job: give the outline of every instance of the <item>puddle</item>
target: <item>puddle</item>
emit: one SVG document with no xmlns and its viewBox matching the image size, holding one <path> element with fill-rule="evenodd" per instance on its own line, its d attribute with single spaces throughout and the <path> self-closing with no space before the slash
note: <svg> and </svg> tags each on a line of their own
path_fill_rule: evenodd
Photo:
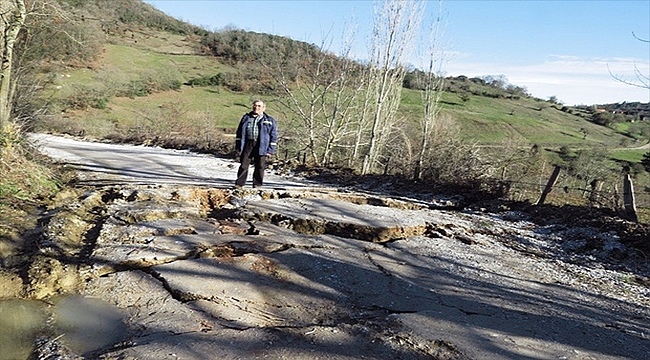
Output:
<svg viewBox="0 0 650 360">
<path fill-rule="evenodd" d="M 10 360 L 27 359 L 32 350 L 35 338 L 44 330 L 48 315 L 48 304 L 38 301 L 15 299 L 17 300 L 4 300 L 0 301 L 0 360 Z"/>
<path fill-rule="evenodd" d="M 53 309 L 53 323 L 55 327 L 55 336 L 62 335 L 62 342 L 76 353 L 82 355 L 92 351 L 106 347 L 123 340 L 127 333 L 127 329 L 123 322 L 124 316 L 116 307 L 100 299 L 75 296 L 63 298 L 56 302 Z"/>
<path fill-rule="evenodd" d="M 123 340 L 127 333 L 127 329 L 123 322 L 124 316 L 117 307 L 99 299 L 73 296 L 54 299 L 52 305 L 37 301 L 16 299 L 0 301 L 0 360 L 18 360 L 27 359 L 32 353 L 35 339 L 45 333 L 57 338 L 75 353 L 80 355 L 84 355 L 96 350 L 104 348 Z M 50 325 L 48 319 L 53 319 Z"/>
</svg>

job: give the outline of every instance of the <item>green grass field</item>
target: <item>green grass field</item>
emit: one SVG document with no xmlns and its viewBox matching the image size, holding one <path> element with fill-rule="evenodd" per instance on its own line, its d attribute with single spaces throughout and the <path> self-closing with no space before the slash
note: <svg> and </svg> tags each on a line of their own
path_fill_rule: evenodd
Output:
<svg viewBox="0 0 650 360">
<path fill-rule="evenodd" d="M 518 144 L 523 147 L 537 145 L 553 148 L 568 146 L 575 148 L 586 148 L 594 146 L 604 146 L 608 148 L 620 148 L 627 138 L 618 131 L 591 123 L 578 116 L 559 111 L 559 106 L 532 98 L 512 100 L 471 95 L 465 102 L 455 93 L 444 93 L 441 101 L 442 113 L 452 118 L 460 129 L 460 135 L 465 141 L 482 144 Z M 159 79 L 173 79 L 184 83 L 191 79 L 235 70 L 211 57 L 192 54 L 197 45 L 192 39 L 150 30 L 134 33 L 133 38 L 115 36 L 110 39 L 95 67 L 78 69 L 57 77 L 56 84 L 59 88 L 56 97 L 63 98 L 69 96 L 81 86 L 83 91 L 95 89 L 100 92 L 107 89 L 128 86 L 136 80 Z M 174 103 L 193 118 L 211 119 L 213 127 L 232 130 L 257 94 L 231 92 L 219 87 L 200 87 L 182 86 L 177 90 L 165 91 L 137 97 L 112 97 L 102 110 L 90 109 L 91 116 L 86 116 L 85 112 L 75 111 L 68 114 L 80 127 L 87 127 L 86 132 L 97 132 L 97 137 L 116 124 L 123 127 L 138 122 L 140 118 L 154 115 L 165 104 Z M 421 95 L 418 91 L 403 89 L 401 114 L 416 121 L 421 112 Z M 269 101 L 268 108 L 270 113 L 278 113 L 273 103 Z"/>
</svg>

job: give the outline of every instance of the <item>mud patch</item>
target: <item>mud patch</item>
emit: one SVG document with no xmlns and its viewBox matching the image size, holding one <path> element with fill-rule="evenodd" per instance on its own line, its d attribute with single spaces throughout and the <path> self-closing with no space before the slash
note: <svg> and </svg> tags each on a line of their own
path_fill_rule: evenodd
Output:
<svg viewBox="0 0 650 360">
<path fill-rule="evenodd" d="M 0 359 L 27 359 L 31 353 L 33 348 L 35 339 L 42 333 L 46 326 L 46 321 L 49 316 L 47 310 L 48 304 L 39 301 L 12 299 L 14 300 L 0 300 L 0 344 L 2 344 Z"/>
<path fill-rule="evenodd" d="M 28 282 L 25 288 L 26 297 L 34 299 L 46 299 L 54 295 L 72 293 L 76 292 L 81 279 L 79 271 L 76 265 L 62 262 L 55 258 L 44 256 L 35 256 L 27 271 Z"/>
<path fill-rule="evenodd" d="M 124 314 L 113 305 L 99 299 L 79 296 L 58 298 L 54 303 L 52 318 L 56 333 L 65 334 L 61 341 L 76 353 L 87 356 L 96 350 L 102 349 L 122 341 L 127 334 Z"/>
<path fill-rule="evenodd" d="M 29 359 L 30 355 L 39 354 L 38 359 L 62 358 L 68 359 L 79 358 L 75 354 L 89 355 L 94 351 L 110 346 L 123 340 L 127 333 L 124 323 L 124 315 L 114 306 L 98 299 L 88 298 L 77 296 L 53 298 L 51 302 L 46 302 L 30 300 L 0 300 L 0 343 L 2 347 L 1 359 Z"/>
</svg>

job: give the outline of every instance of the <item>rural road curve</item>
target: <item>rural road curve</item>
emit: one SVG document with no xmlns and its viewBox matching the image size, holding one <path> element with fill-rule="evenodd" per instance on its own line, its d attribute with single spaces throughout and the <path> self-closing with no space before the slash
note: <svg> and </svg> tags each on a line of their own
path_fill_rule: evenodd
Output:
<svg viewBox="0 0 650 360">
<path fill-rule="evenodd" d="M 598 228 L 537 225 L 520 212 L 443 211 L 419 201 L 324 187 L 299 179 L 268 173 L 268 188 L 231 190 L 237 162 L 179 151 L 81 141 L 47 135 L 33 135 L 32 139 L 45 154 L 78 170 L 81 184 L 92 185 L 66 209 L 69 214 L 89 206 L 98 217 L 88 222 L 83 250 L 69 256 L 86 256 L 79 271 L 85 278 L 81 295 L 111 303 L 122 315 L 126 330 L 119 342 L 90 348 L 73 348 L 77 353 L 103 359 L 460 359 L 575 359 L 650 359 L 650 292 L 647 286 L 630 280 L 648 270 L 647 261 L 638 264 L 637 273 L 605 266 L 600 262 L 622 247 L 613 233 L 602 233 Z M 51 237 L 43 247 L 51 246 L 72 220 L 49 221 Z M 585 241 L 597 241 L 600 245 L 583 253 Z"/>
</svg>

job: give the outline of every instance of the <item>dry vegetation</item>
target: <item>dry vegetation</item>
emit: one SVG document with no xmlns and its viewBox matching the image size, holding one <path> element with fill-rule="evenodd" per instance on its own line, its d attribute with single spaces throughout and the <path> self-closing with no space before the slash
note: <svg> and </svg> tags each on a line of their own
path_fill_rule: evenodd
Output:
<svg viewBox="0 0 650 360">
<path fill-rule="evenodd" d="M 29 147 L 24 145 L 21 135 L 17 129 L 5 128 L 0 139 L 0 172 L 2 176 L 0 183 L 0 258 L 12 255 L 20 244 L 21 236 L 28 230 L 36 227 L 36 220 L 37 211 L 41 204 L 60 189 L 62 176 L 56 172 L 46 159 L 42 158 Z"/>
</svg>

